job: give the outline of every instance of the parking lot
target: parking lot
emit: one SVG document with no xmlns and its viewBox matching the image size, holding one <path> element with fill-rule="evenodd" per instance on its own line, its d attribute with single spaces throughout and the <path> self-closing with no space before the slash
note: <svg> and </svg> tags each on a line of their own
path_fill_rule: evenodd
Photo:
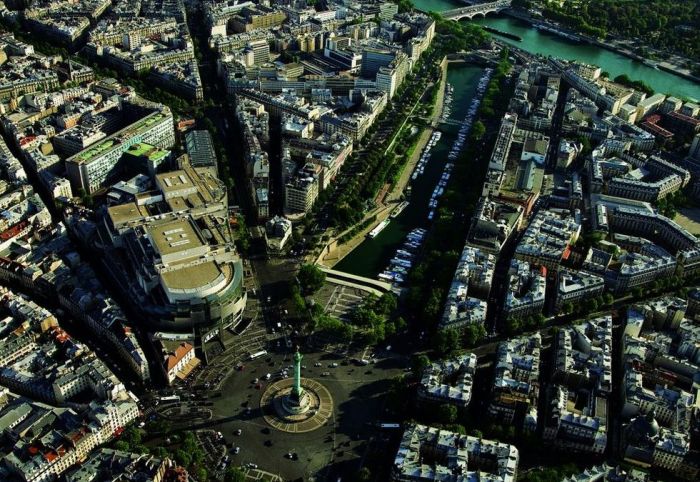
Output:
<svg viewBox="0 0 700 482">
<path fill-rule="evenodd" d="M 327 423 L 316 431 L 299 434 L 279 432 L 268 425 L 263 418 L 259 405 L 261 396 L 268 384 L 281 376 L 282 370 L 291 366 L 291 355 L 287 354 L 272 354 L 244 364 L 222 383 L 221 396 L 212 399 L 212 420 L 203 423 L 208 427 L 223 434 L 223 442 L 233 464 L 245 466 L 252 464 L 258 468 L 278 475 L 286 480 L 309 479 L 314 476 L 319 480 L 334 480 L 339 475 L 349 474 L 358 469 L 367 448 L 368 442 L 375 432 L 376 415 L 382 413 L 383 395 L 388 386 L 385 380 L 400 374 L 406 365 L 404 359 L 378 356 L 376 363 L 366 366 L 357 366 L 344 359 L 324 353 L 306 353 L 303 360 L 302 376 L 322 383 L 332 395 L 334 402 L 334 413 Z M 270 380 L 265 379 L 270 372 Z"/>
<path fill-rule="evenodd" d="M 343 321 L 349 321 L 351 312 L 363 303 L 363 301 L 367 296 L 367 292 L 351 287 L 328 282 L 313 296 L 317 303 L 321 303 L 324 307 L 325 312 Z"/>
</svg>

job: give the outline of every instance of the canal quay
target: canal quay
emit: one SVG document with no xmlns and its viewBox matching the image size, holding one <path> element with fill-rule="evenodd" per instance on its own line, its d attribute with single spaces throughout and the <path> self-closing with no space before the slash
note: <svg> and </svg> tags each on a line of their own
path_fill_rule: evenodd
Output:
<svg viewBox="0 0 700 482">
<path fill-rule="evenodd" d="M 426 164 L 422 175 L 410 183 L 411 189 L 408 206 L 395 218 L 374 238 L 367 238 L 357 247 L 332 268 L 334 269 L 374 279 L 387 265 L 410 231 L 416 228 L 426 228 L 429 223 L 428 217 L 430 210 L 429 203 L 433 192 L 440 179 L 448 159 L 448 153 L 457 136 L 459 125 L 442 124 L 439 128 L 444 134 L 430 152 L 430 158 Z M 448 69 L 447 81 L 454 89 L 450 120 L 459 122 L 465 117 L 468 107 L 476 93 L 479 80 L 483 74 L 483 68 L 460 64 L 451 64 Z"/>
<path fill-rule="evenodd" d="M 572 42 L 552 34 L 541 32 L 524 21 L 502 15 L 490 15 L 472 20 L 476 24 L 489 27 L 520 37 L 520 41 L 493 33 L 495 38 L 532 53 L 595 64 L 614 77 L 625 72 L 630 78 L 643 80 L 658 92 L 689 98 L 700 99 L 700 84 L 654 68 L 611 51 L 583 43 Z M 425 167 L 424 174 L 411 183 L 410 204 L 374 238 L 367 238 L 333 267 L 337 270 L 371 278 L 375 278 L 383 270 L 412 230 L 429 227 L 430 198 L 447 162 L 447 154 L 456 138 L 459 126 L 441 125 L 443 135 L 431 152 L 431 157 Z M 454 87 L 451 120 L 462 121 L 476 92 L 478 82 L 483 72 L 483 68 L 460 64 L 450 64 L 448 72 L 448 82 Z M 460 7 L 465 5 L 455 0 L 414 0 L 414 5 L 424 11 L 442 11 Z"/>
</svg>

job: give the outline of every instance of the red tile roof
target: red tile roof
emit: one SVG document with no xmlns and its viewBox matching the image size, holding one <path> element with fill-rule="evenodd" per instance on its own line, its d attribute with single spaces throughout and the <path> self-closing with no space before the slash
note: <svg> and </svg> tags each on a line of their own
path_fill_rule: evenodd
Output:
<svg viewBox="0 0 700 482">
<path fill-rule="evenodd" d="M 178 347 L 173 354 L 169 355 L 167 359 L 167 370 L 169 371 L 175 367 L 179 361 L 183 359 L 193 348 L 193 346 L 186 342 L 182 342 Z"/>
</svg>

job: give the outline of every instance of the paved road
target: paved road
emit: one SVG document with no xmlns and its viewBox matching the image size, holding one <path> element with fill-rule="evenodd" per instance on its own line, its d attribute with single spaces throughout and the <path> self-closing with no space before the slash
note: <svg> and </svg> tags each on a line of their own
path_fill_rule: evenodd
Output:
<svg viewBox="0 0 700 482">
<path fill-rule="evenodd" d="M 201 428 L 222 431 L 227 448 L 240 447 L 239 455 L 231 454 L 234 464 L 254 463 L 261 468 L 280 475 L 287 480 L 302 477 L 306 480 L 316 473 L 321 480 L 334 480 L 339 475 L 348 475 L 358 468 L 360 460 L 374 431 L 367 423 L 378 421 L 374 418 L 380 414 L 383 397 L 389 385 L 386 380 L 403 372 L 405 360 L 397 358 L 380 358 L 376 364 L 365 367 L 342 365 L 343 359 L 324 353 L 309 353 L 304 355 L 302 376 L 321 382 L 332 395 L 334 402 L 333 416 L 326 426 L 307 434 L 287 434 L 270 429 L 258 407 L 265 384 L 259 380 L 260 389 L 252 382 L 257 378 L 264 378 L 266 373 L 277 374 L 284 367 L 290 366 L 291 359 L 288 353 L 277 353 L 247 363 L 242 371 L 234 371 L 230 377 L 222 382 L 221 397 L 212 399 L 213 420 L 190 424 L 190 429 Z M 284 456 L 289 452 L 297 452 L 298 460 L 291 460 Z M 234 434 L 239 428 L 244 432 L 240 437 Z M 338 367 L 331 367 L 331 363 L 339 363 Z"/>
</svg>

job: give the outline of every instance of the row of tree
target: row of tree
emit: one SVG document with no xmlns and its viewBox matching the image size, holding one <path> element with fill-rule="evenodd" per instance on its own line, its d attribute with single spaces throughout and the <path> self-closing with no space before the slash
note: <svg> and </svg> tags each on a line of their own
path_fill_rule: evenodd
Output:
<svg viewBox="0 0 700 482">
<path fill-rule="evenodd" d="M 393 136 L 404 122 L 412 108 L 423 94 L 429 82 L 437 82 L 441 74 L 440 62 L 447 54 L 474 48 L 484 43 L 490 37 L 484 30 L 474 24 L 464 24 L 445 19 L 437 13 L 430 13 L 436 21 L 436 37 L 430 49 L 426 51 L 414 67 L 414 72 L 418 73 L 402 85 L 390 103 L 366 134 L 365 151 L 361 158 L 354 155 L 345 165 L 363 174 L 347 180 L 341 192 L 336 192 L 324 199 L 331 201 L 331 221 L 342 229 L 360 222 L 364 213 L 379 190 L 399 172 L 409 153 L 411 146 L 411 142 L 396 142 L 392 151 L 386 152 L 387 147 Z M 383 142 L 374 142 L 374 134 L 380 131 L 393 133 L 383 138 Z M 411 2 L 398 1 L 400 10 L 411 10 L 412 6 Z M 424 107 L 429 111 L 436 96 L 429 95 Z"/>
<path fill-rule="evenodd" d="M 506 110 L 509 96 L 505 94 L 512 88 L 507 81 L 509 69 L 508 53 L 505 49 L 483 97 L 481 106 L 468 141 L 455 164 L 451 178 L 439 205 L 433 226 L 424 244 L 424 254 L 408 275 L 409 287 L 405 301 L 406 309 L 417 329 L 429 333 L 435 333 L 442 312 L 446 296 L 454 274 L 468 231 L 472 213 L 478 202 L 491 150 L 501 115 Z M 463 335 L 450 330 L 436 333 L 433 338 L 433 346 L 439 353 L 449 353 L 458 347 L 477 344 L 485 335 L 485 330 L 476 326 L 467 328 Z"/>
<path fill-rule="evenodd" d="M 426 73 L 414 76 L 410 80 L 406 80 L 388 105 L 365 135 L 364 152 L 361 156 L 353 154 L 347 163 L 347 169 L 352 169 L 363 174 L 344 179 L 342 190 L 330 198 L 331 220 L 335 225 L 343 229 L 359 222 L 379 190 L 384 186 L 394 164 L 406 154 L 407 145 L 398 142 L 393 150 L 386 151 L 389 143 L 402 127 L 411 109 L 422 94 L 427 83 L 440 75 L 434 50 L 428 50 L 416 64 L 413 71 L 420 71 L 424 65 L 429 66 Z M 375 136 L 377 132 L 390 133 L 377 140 Z"/>
<path fill-rule="evenodd" d="M 587 34 L 604 38 L 608 33 L 634 40 L 639 40 L 652 47 L 675 52 L 695 60 L 700 59 L 700 2 L 685 0 L 648 0 L 641 2 L 610 0 L 589 0 L 578 2 L 561 2 L 554 0 L 545 0 L 544 4 L 543 15 Z"/>
</svg>

